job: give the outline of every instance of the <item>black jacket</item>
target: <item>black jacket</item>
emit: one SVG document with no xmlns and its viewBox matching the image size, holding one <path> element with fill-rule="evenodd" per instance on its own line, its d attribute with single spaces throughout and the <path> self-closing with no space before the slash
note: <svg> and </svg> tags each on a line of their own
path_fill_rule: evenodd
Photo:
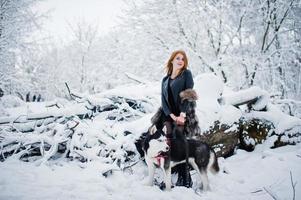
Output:
<svg viewBox="0 0 301 200">
<path fill-rule="evenodd" d="M 173 81 L 173 83 L 171 89 L 173 95 L 173 99 L 175 103 L 175 105 L 180 112 L 186 112 L 186 106 L 181 103 L 181 100 L 179 94 L 184 90 L 193 88 L 194 84 L 191 71 L 187 69 L 183 71 L 181 75 L 177 76 Z M 165 115 L 168 116 L 172 113 L 170 102 L 167 100 L 169 99 L 168 95 L 168 91 L 170 76 L 168 75 L 163 78 L 161 88 L 161 100 L 162 108 L 164 112 Z M 174 113 L 173 114 L 177 115 L 180 113 Z"/>
</svg>

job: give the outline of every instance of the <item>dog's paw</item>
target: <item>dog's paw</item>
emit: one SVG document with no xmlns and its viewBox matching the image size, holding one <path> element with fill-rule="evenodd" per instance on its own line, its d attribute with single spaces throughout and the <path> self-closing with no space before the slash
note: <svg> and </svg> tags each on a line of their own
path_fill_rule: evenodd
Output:
<svg viewBox="0 0 301 200">
<path fill-rule="evenodd" d="M 158 185 L 160 189 L 161 190 L 165 190 L 166 188 L 166 186 L 164 182 L 159 183 Z"/>
</svg>

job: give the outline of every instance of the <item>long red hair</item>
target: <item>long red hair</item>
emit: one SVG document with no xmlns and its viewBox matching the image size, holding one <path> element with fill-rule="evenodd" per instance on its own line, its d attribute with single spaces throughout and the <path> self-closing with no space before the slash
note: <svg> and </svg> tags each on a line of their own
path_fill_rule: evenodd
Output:
<svg viewBox="0 0 301 200">
<path fill-rule="evenodd" d="M 184 60 L 184 65 L 182 69 L 180 71 L 178 75 L 182 73 L 186 68 L 187 70 L 188 64 L 188 60 L 186 54 L 183 50 L 177 50 L 173 52 L 170 57 L 167 63 L 165 68 L 166 68 L 167 75 L 171 75 L 173 70 L 173 66 L 172 62 L 176 56 L 177 54 L 181 54 L 183 56 Z"/>
</svg>

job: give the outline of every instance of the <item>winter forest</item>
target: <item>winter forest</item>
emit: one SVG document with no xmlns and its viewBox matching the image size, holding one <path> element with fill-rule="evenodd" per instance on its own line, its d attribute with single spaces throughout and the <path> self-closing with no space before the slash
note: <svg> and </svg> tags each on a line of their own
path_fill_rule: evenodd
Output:
<svg viewBox="0 0 301 200">
<path fill-rule="evenodd" d="M 51 35 L 41 37 L 36 34 L 43 31 L 43 23 L 48 20 L 50 11 L 35 9 L 42 0 L 0 0 L 0 199 L 165 199 L 231 199 L 294 200 L 301 199 L 301 26 L 301 0 L 126 0 L 118 24 L 106 34 L 101 33 L 97 23 L 90 23 L 83 18 L 75 22 L 67 23 L 69 39 L 56 42 Z M 211 191 L 203 191 L 198 187 L 202 184 L 194 170 L 190 171 L 194 185 L 190 188 L 174 186 L 171 191 L 162 191 L 158 185 L 144 186 L 148 173 L 147 167 L 135 146 L 135 142 L 151 125 L 151 119 L 161 104 L 161 80 L 166 75 L 165 66 L 172 52 L 179 49 L 184 50 L 187 54 L 190 69 L 194 79 L 194 88 L 198 95 L 196 110 L 201 132 L 196 138 L 209 144 L 217 153 L 220 171 L 217 175 L 209 175 Z M 155 183 L 162 181 L 163 173 L 158 168 Z M 178 174 L 173 174 L 172 179 L 174 183 Z"/>
</svg>

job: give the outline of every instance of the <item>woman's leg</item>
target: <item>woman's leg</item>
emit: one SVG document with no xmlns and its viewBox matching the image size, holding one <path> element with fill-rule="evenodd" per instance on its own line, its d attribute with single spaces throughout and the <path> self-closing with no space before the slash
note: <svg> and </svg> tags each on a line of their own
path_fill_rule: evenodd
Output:
<svg viewBox="0 0 301 200">
<path fill-rule="evenodd" d="M 183 140 L 184 142 L 185 147 L 182 148 L 185 149 L 186 159 L 186 163 L 181 164 L 177 166 L 178 178 L 176 185 L 179 186 L 191 187 L 192 185 L 192 181 L 190 173 L 190 170 L 188 162 L 189 147 L 188 146 L 187 139 L 184 132 L 184 126 L 177 126 L 173 129 L 175 129 L 175 132 L 177 140 Z"/>
<path fill-rule="evenodd" d="M 185 163 L 184 163 L 177 166 L 176 165 L 174 171 L 178 173 L 178 179 L 176 185 L 178 186 L 182 186 L 191 187 L 192 185 L 191 177 L 189 171 L 189 166 Z M 175 139 L 179 140 L 184 139 L 186 140 L 184 133 L 184 126 L 175 126 L 172 121 L 167 120 L 163 123 L 166 127 L 167 131 L 166 136 L 169 141 L 169 145 L 170 145 L 170 141 L 171 139 Z"/>
<path fill-rule="evenodd" d="M 176 166 L 176 170 L 178 174 L 178 179 L 176 185 L 179 186 L 191 187 L 192 186 L 192 182 L 190 173 L 189 172 L 189 167 L 185 164 L 187 163 L 182 163 L 184 164 L 178 164 L 180 165 Z"/>
</svg>

